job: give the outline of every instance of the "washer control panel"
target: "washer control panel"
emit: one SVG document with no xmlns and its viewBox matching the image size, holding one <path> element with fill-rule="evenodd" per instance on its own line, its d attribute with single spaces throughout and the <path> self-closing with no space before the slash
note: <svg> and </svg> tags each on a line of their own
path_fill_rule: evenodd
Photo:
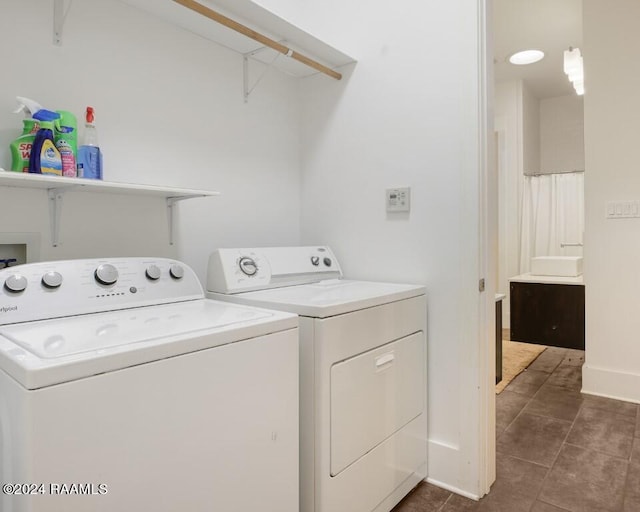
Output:
<svg viewBox="0 0 640 512">
<path fill-rule="evenodd" d="M 257 248 L 220 249 L 211 254 L 208 268 L 207 291 L 229 294 L 317 282 L 324 280 L 342 278 L 342 272 L 334 255 L 330 248 L 321 246 L 303 247 Z"/>
<path fill-rule="evenodd" d="M 0 270 L 0 325 L 107 311 L 204 298 L 202 287 L 193 270 L 183 263 L 173 260 L 161 258 L 113 258 L 60 261 L 25 264 Z"/>
</svg>

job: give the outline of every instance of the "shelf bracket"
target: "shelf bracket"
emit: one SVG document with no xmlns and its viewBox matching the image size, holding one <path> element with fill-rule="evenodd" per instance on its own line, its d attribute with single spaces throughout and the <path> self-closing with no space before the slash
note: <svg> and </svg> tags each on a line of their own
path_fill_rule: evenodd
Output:
<svg viewBox="0 0 640 512">
<path fill-rule="evenodd" d="M 176 203 L 183 200 L 190 199 L 198 197 L 207 197 L 199 194 L 193 194 L 195 195 L 190 195 L 171 197 L 167 197 L 166 200 L 168 220 L 169 240 L 169 245 L 174 245 L 174 218 L 175 212 L 174 207 Z"/>
<path fill-rule="evenodd" d="M 249 83 L 249 62 L 248 57 L 245 53 L 243 56 L 243 95 L 244 103 L 248 103 L 248 99 L 250 94 Z"/>
<path fill-rule="evenodd" d="M 59 239 L 60 221 L 63 198 L 65 190 L 64 188 L 53 188 L 47 190 L 49 205 L 50 229 L 52 247 L 59 247 Z"/>
<path fill-rule="evenodd" d="M 72 0 L 69 1 L 69 5 L 65 12 L 65 0 L 53 0 L 53 44 L 57 46 L 62 46 L 62 36 L 64 24 L 68 13 L 71 8 Z"/>
<path fill-rule="evenodd" d="M 266 68 L 251 87 L 249 83 L 249 58 L 261 52 L 270 49 L 265 46 L 244 54 L 243 55 L 243 93 L 244 103 L 248 103 L 249 96 L 261 81 L 272 66 L 281 54 L 279 52 L 270 63 L 267 63 L 260 61 Z"/>
</svg>

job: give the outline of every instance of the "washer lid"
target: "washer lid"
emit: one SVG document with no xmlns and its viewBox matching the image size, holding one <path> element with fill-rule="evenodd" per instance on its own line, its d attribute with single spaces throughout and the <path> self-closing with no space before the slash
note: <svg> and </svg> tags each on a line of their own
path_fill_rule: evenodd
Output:
<svg viewBox="0 0 640 512">
<path fill-rule="evenodd" d="M 425 294 L 425 286 L 361 281 L 332 279 L 311 284 L 285 287 L 237 294 L 227 296 L 227 300 L 283 311 L 289 311 L 303 316 L 322 318 L 338 315 L 422 295 Z M 223 296 L 209 293 L 209 297 L 218 298 Z"/>
<path fill-rule="evenodd" d="M 221 345 L 282 330 L 297 327 L 296 316 L 201 299 L 192 301 L 56 319 L 0 326 L 0 367 L 29 389 L 41 387 Z"/>
</svg>

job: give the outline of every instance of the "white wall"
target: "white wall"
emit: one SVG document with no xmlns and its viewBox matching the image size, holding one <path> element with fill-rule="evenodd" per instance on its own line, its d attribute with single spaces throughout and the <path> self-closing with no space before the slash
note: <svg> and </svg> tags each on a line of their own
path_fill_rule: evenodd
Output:
<svg viewBox="0 0 640 512">
<path fill-rule="evenodd" d="M 584 158 L 584 111 L 583 96 L 573 95 L 541 99 L 540 102 L 540 173 L 548 173 L 569 172 L 579 170 L 584 170 L 585 165 Z"/>
<path fill-rule="evenodd" d="M 425 4 L 419 0 L 403 0 L 392 5 L 383 1 L 333 1 L 260 0 L 262 4 L 354 56 L 359 64 L 344 70 L 345 77 L 339 84 L 318 76 L 305 80 L 302 93 L 303 117 L 303 176 L 302 187 L 303 243 L 332 245 L 348 277 L 375 280 L 426 283 L 429 296 L 429 479 L 471 495 L 482 494 L 478 480 L 478 410 L 478 283 L 479 273 L 478 166 L 479 160 L 478 3 L 458 1 Z M 412 209 L 408 215 L 385 213 L 385 187 L 410 186 Z"/>
<path fill-rule="evenodd" d="M 0 167 L 9 168 L 8 143 L 21 133 L 21 117 L 10 113 L 15 107 L 15 95 L 29 96 L 51 109 L 69 109 L 81 117 L 87 104 L 95 107 L 98 131 L 105 161 L 105 180 L 222 191 L 222 197 L 181 202 L 178 208 L 178 244 L 169 247 L 164 200 L 67 192 L 64 200 L 61 235 L 63 246 L 53 249 L 49 242 L 49 220 L 45 192 L 0 188 L 0 232 L 32 232 L 41 233 L 41 259 L 136 255 L 177 256 L 193 266 L 203 279 L 207 255 L 215 247 L 299 243 L 299 81 L 271 70 L 253 93 L 248 104 L 242 102 L 242 56 L 135 9 L 116 0 L 86 0 L 73 2 L 65 23 L 61 48 L 52 45 L 52 2 L 29 0 L 1 3 L 0 8 L 0 58 L 5 65 L 0 96 Z"/>
<path fill-rule="evenodd" d="M 510 328 L 510 299 L 509 278 L 520 274 L 520 256 L 521 200 L 523 184 L 523 169 L 524 165 L 523 150 L 524 135 L 523 120 L 524 115 L 523 86 L 522 81 L 510 81 L 496 84 L 495 95 L 495 128 L 498 133 L 499 141 L 498 153 L 499 213 L 499 262 L 497 292 L 507 294 L 503 304 L 503 328 Z"/>
<path fill-rule="evenodd" d="M 585 83 L 584 107 L 586 168 L 585 191 L 586 218 L 585 223 L 586 342 L 586 363 L 583 369 L 583 392 L 640 402 L 640 345 L 638 338 L 640 319 L 638 308 L 640 236 L 640 219 L 605 220 L 606 202 L 614 200 L 640 200 L 640 173 L 638 167 L 640 160 L 640 95 L 638 91 L 640 67 L 632 65 L 640 49 L 640 35 L 637 29 L 637 21 L 640 17 L 640 3 L 635 0 L 617 0 L 615 9 L 599 0 L 583 0 Z"/>
<path fill-rule="evenodd" d="M 522 119 L 523 127 L 523 157 L 524 161 L 523 168 L 524 174 L 535 174 L 540 173 L 540 102 L 538 98 L 534 96 L 525 84 L 521 83 L 522 91 L 523 113 Z"/>
</svg>

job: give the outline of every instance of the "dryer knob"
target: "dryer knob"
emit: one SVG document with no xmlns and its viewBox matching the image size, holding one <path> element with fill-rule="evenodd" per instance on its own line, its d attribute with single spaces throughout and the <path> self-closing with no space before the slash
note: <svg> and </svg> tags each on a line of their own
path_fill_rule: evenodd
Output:
<svg viewBox="0 0 640 512">
<path fill-rule="evenodd" d="M 58 272 L 52 271 L 53 272 L 48 272 L 42 276 L 41 281 L 44 286 L 48 288 L 57 288 L 61 286 L 63 279 L 62 275 Z"/>
<path fill-rule="evenodd" d="M 312 255 L 311 260 L 312 265 L 317 266 L 318 266 L 320 262 L 320 258 L 317 256 L 313 256 Z"/>
<path fill-rule="evenodd" d="M 249 276 L 253 276 L 257 273 L 258 269 L 256 262 L 252 258 L 248 257 L 242 257 L 239 261 L 239 265 L 240 269 L 245 275 Z"/>
<path fill-rule="evenodd" d="M 118 271 L 113 265 L 109 264 L 101 264 L 95 271 L 95 279 L 100 283 L 104 285 L 111 285 L 115 283 L 118 279 Z"/>
<path fill-rule="evenodd" d="M 5 281 L 4 286 L 9 292 L 16 293 L 24 291 L 26 288 L 28 283 L 26 277 L 19 274 L 15 274 L 8 277 Z"/>
<path fill-rule="evenodd" d="M 181 266 L 177 264 L 173 264 L 170 268 L 170 275 L 175 279 L 182 279 L 184 276 L 184 268 Z"/>
<path fill-rule="evenodd" d="M 328 267 L 331 267 L 332 263 L 332 261 L 329 257 L 325 257 L 323 260 L 324 265 Z"/>
<path fill-rule="evenodd" d="M 147 278 L 153 281 L 157 280 L 159 279 L 161 275 L 161 271 L 159 267 L 155 265 L 151 265 L 146 269 L 145 273 Z"/>
</svg>

